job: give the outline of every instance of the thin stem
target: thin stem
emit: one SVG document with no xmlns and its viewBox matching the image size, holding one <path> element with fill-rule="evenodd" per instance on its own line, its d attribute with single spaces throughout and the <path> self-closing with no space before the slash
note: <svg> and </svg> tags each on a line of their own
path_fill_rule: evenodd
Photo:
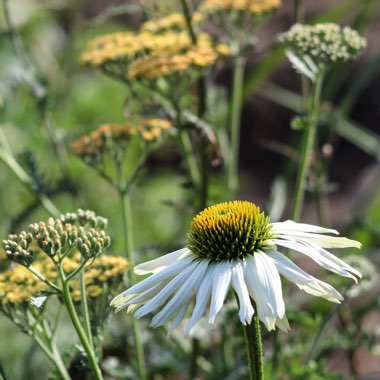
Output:
<svg viewBox="0 0 380 380">
<path fill-rule="evenodd" d="M 44 277 L 37 271 L 31 266 L 29 266 L 28 269 L 31 273 L 33 273 L 36 277 L 47 285 L 52 288 L 59 293 L 61 293 L 61 289 L 53 283 L 48 280 Z"/>
<path fill-rule="evenodd" d="M 61 213 L 58 209 L 53 203 L 47 196 L 46 194 L 42 193 L 40 194 L 38 194 L 38 200 L 39 198 L 41 204 L 45 209 L 47 211 L 53 216 L 55 217 L 59 217 L 61 214 Z"/>
<path fill-rule="evenodd" d="M 82 326 L 71 297 L 69 286 L 64 273 L 63 269 L 59 264 L 59 274 L 62 284 L 62 296 L 67 310 L 72 323 L 76 331 L 86 353 L 89 364 L 94 374 L 96 380 L 104 380 L 93 348 L 87 338 L 86 333 Z"/>
<path fill-rule="evenodd" d="M 342 304 L 337 304 L 334 308 L 330 313 L 326 315 L 324 319 L 323 319 L 319 329 L 311 345 L 311 348 L 307 357 L 306 362 L 308 364 L 313 360 L 314 360 L 317 354 L 319 346 L 321 343 L 325 334 L 326 330 L 326 329 L 329 324 L 337 314 L 339 310 L 342 306 Z"/>
<path fill-rule="evenodd" d="M 301 22 L 301 10 L 302 0 L 294 0 L 294 23 L 298 23 Z"/>
<path fill-rule="evenodd" d="M 236 195 L 239 186 L 238 175 L 239 156 L 240 134 L 241 116 L 243 101 L 243 85 L 244 77 L 245 57 L 237 56 L 235 60 L 233 75 L 233 89 L 232 96 L 231 119 L 231 143 L 227 176 L 228 180 L 228 188 L 232 199 L 234 199 Z"/>
<path fill-rule="evenodd" d="M 251 324 L 244 325 L 243 327 L 248 359 L 248 364 L 250 376 L 250 380 L 262 380 L 264 379 L 262 343 L 261 339 L 260 322 L 256 312 L 253 316 Z"/>
<path fill-rule="evenodd" d="M 80 284 L 81 298 L 81 302 L 83 317 L 84 324 L 87 337 L 91 346 L 94 347 L 92 336 L 91 326 L 89 312 L 86 294 L 85 277 L 85 272 L 83 269 L 80 274 Z"/>
<path fill-rule="evenodd" d="M 190 177 L 197 187 L 201 181 L 201 176 L 200 172 L 195 155 L 193 153 L 192 145 L 190 137 L 188 131 L 183 128 L 182 117 L 180 106 L 176 100 L 172 98 L 172 105 L 175 113 L 176 125 L 179 131 L 179 135 L 180 143 L 184 156 L 188 171 Z"/>
<path fill-rule="evenodd" d="M 198 117 L 202 117 L 205 112 L 207 107 L 206 100 L 207 96 L 206 91 L 206 83 L 205 79 L 203 75 L 201 75 L 198 80 L 197 90 L 198 92 Z M 186 21 L 186 25 L 193 45 L 197 45 L 197 36 L 194 30 L 192 23 L 190 11 L 186 0 L 181 0 L 182 11 Z"/>
<path fill-rule="evenodd" d="M 132 264 L 128 274 L 130 285 L 135 284 L 135 277 L 132 268 L 135 262 L 134 257 L 134 250 L 133 237 L 132 224 L 131 201 L 129 192 L 125 193 L 119 189 L 119 197 L 120 197 L 123 225 L 124 245 L 128 261 Z M 132 332 L 135 345 L 136 362 L 139 379 L 143 380 L 147 378 L 144 350 L 141 338 L 141 334 L 138 321 L 132 316 Z"/>
<path fill-rule="evenodd" d="M 323 78 L 323 74 L 319 73 L 316 77 L 313 87 L 312 95 L 308 117 L 308 122 L 305 128 L 305 132 L 303 138 L 302 148 L 298 173 L 295 191 L 295 196 L 291 215 L 291 219 L 297 221 L 300 219 L 304 198 L 305 193 L 307 176 L 309 171 L 311 158 L 313 151 L 318 120 L 318 115 Z"/>
<path fill-rule="evenodd" d="M 55 335 L 54 337 L 55 332 L 54 331 L 52 332 L 46 320 L 42 320 L 42 325 L 45 335 L 49 342 L 50 350 L 52 354 L 54 362 L 57 368 L 63 379 L 70 379 L 70 376 L 67 371 L 65 364 L 55 342 Z"/>
</svg>

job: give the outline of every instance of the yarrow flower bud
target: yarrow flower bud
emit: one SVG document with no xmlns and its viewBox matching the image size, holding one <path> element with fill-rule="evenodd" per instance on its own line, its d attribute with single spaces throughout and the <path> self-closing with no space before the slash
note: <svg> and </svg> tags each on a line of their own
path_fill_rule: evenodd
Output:
<svg viewBox="0 0 380 380">
<path fill-rule="evenodd" d="M 320 23 L 322 24 L 308 25 L 296 24 L 288 31 L 280 35 L 279 40 L 294 54 L 298 57 L 307 57 L 313 61 L 315 65 L 321 68 L 340 62 L 346 62 L 355 58 L 359 55 L 366 46 L 366 40 L 362 37 L 354 30 L 347 26 L 342 28 L 338 24 L 330 23 Z"/>
<path fill-rule="evenodd" d="M 9 235 L 7 240 L 3 240 L 3 246 L 8 259 L 25 266 L 30 266 L 32 263 L 34 258 L 34 254 L 33 250 L 29 249 L 27 240 L 20 236 L 16 235 Z"/>
</svg>

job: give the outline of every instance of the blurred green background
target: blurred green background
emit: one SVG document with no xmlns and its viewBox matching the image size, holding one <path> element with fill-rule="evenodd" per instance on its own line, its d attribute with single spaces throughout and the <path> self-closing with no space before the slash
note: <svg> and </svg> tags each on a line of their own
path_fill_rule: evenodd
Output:
<svg viewBox="0 0 380 380">
<path fill-rule="evenodd" d="M 160 2 L 37 0 L 1 0 L 8 3 L 14 31 L 8 29 L 3 6 L 0 16 L 0 128 L 16 159 L 63 213 L 80 208 L 92 210 L 109 219 L 109 232 L 113 240 L 111 251 L 123 255 L 119 205 L 116 194 L 97 174 L 71 153 L 69 143 L 106 122 L 121 122 L 131 114 L 145 112 L 125 86 L 79 64 L 79 55 L 91 38 L 106 32 L 136 28 L 145 17 L 166 9 L 166 5 Z M 328 224 L 350 237 L 361 241 L 364 247 L 358 255 L 368 258 L 378 273 L 380 245 L 380 98 L 380 3 L 376 0 L 353 1 L 349 0 L 316 2 L 305 0 L 303 4 L 304 19 L 350 24 L 368 38 L 368 48 L 358 61 L 331 73 L 323 96 L 324 102 L 318 153 L 324 165 L 316 171 L 315 184 L 323 183 L 329 191 L 325 195 Z M 245 104 L 242 116 L 240 198 L 251 200 L 272 213 L 273 218 L 287 219 L 294 175 L 294 154 L 297 150 L 298 132 L 290 128 L 290 121 L 300 106 L 300 84 L 281 50 L 276 45 L 277 33 L 286 30 L 293 22 L 293 1 L 285 1 L 282 8 L 256 31 L 259 46 L 249 57 L 245 83 Z M 188 224 L 193 214 L 190 206 L 193 195 L 187 184 L 178 149 L 173 142 L 167 141 L 151 156 L 132 193 L 135 245 L 141 259 L 168 252 L 185 244 Z M 328 363 L 327 367 L 338 371 L 345 378 L 376 379 L 380 377 L 380 344 L 379 279 L 375 277 L 368 289 L 344 305 L 341 324 L 348 329 L 326 336 L 321 355 Z M 0 161 L 0 232 L 4 239 L 8 233 L 25 228 L 29 223 L 47 218 L 48 214 L 39 204 L 36 194 L 26 188 L 4 162 Z M 7 320 L 0 316 L 0 365 L 11 379 L 44 379 L 49 365 L 28 337 L 24 336 Z M 293 312 L 289 318 L 306 328 L 306 333 L 299 332 L 301 340 L 293 348 L 298 355 L 302 354 L 304 340 L 308 339 L 321 321 L 329 315 L 330 305 L 317 299 L 307 307 L 308 314 Z M 209 203 L 224 200 L 223 167 L 213 168 Z M 212 75 L 218 93 L 229 95 L 231 68 L 227 66 Z M 314 193 L 309 191 L 303 221 L 317 224 Z M 330 279 L 339 286 L 347 286 L 344 280 Z M 51 144 L 60 146 L 58 158 Z M 301 297 L 291 301 L 302 304 L 306 301 Z M 224 110 L 217 110 L 215 117 L 222 114 Z"/>
</svg>

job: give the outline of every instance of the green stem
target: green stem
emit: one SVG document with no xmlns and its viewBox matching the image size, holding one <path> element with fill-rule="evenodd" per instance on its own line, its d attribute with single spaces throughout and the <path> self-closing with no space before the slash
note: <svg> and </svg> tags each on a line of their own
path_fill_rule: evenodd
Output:
<svg viewBox="0 0 380 380">
<path fill-rule="evenodd" d="M 320 345 L 322 342 L 326 332 L 326 329 L 329 324 L 337 314 L 341 308 L 343 304 L 337 304 L 332 310 L 322 321 L 318 331 L 314 338 L 308 355 L 306 360 L 306 364 L 310 364 L 311 361 L 315 359 Z"/>
<path fill-rule="evenodd" d="M 119 188 L 119 194 L 121 205 L 123 224 L 124 245 L 128 261 L 132 264 L 128 272 L 129 282 L 131 286 L 135 283 L 135 276 L 132 269 L 135 264 L 132 224 L 131 201 L 129 192 L 125 193 Z M 138 376 L 140 380 L 143 380 L 147 378 L 144 350 L 141 339 L 141 335 L 138 321 L 132 316 L 132 333 L 135 345 L 136 363 Z"/>
<path fill-rule="evenodd" d="M 298 23 L 301 22 L 301 6 L 302 0 L 294 0 L 294 23 Z"/>
<path fill-rule="evenodd" d="M 199 206 L 199 210 L 203 210 L 207 205 L 209 179 L 210 159 L 208 152 L 208 143 L 207 139 L 200 135 L 201 143 L 200 162 L 199 185 L 199 193 L 200 199 Z M 199 118 L 202 118 L 206 112 L 207 108 L 207 89 L 205 76 L 201 75 L 197 81 L 198 103 L 198 107 L 197 114 Z M 188 5 L 187 0 L 181 0 L 182 11 L 186 21 L 186 25 L 193 45 L 197 45 L 197 36 L 194 30 Z"/>
<path fill-rule="evenodd" d="M 230 197 L 234 199 L 238 190 L 239 185 L 238 176 L 239 155 L 240 135 L 241 116 L 243 101 L 243 86 L 244 76 L 245 58 L 238 55 L 235 60 L 233 75 L 233 90 L 232 95 L 231 118 L 231 143 L 227 176 L 228 180 L 228 188 L 230 193 Z"/>
<path fill-rule="evenodd" d="M 48 280 L 44 277 L 30 265 L 28 268 L 28 270 L 32 273 L 40 280 L 53 289 L 59 293 L 61 293 L 61 289 L 53 283 Z"/>
<path fill-rule="evenodd" d="M 251 324 L 243 325 L 245 341 L 247 350 L 249 372 L 250 376 L 250 380 L 264 380 L 263 361 L 262 343 L 261 339 L 260 322 L 256 312 L 253 316 Z"/>
<path fill-rule="evenodd" d="M 195 155 L 193 153 L 192 145 L 190 137 L 188 131 L 183 128 L 182 117 L 180 106 L 175 98 L 171 102 L 175 113 L 176 125 L 179 131 L 179 138 L 181 147 L 187 167 L 189 176 L 197 187 L 198 187 L 201 181 L 201 176 L 200 172 Z"/>
<path fill-rule="evenodd" d="M 91 326 L 89 312 L 86 294 L 85 277 L 85 272 L 83 269 L 80 274 L 80 284 L 81 298 L 81 302 L 83 317 L 84 324 L 87 337 L 91 346 L 94 347 L 92 336 Z"/>
<path fill-rule="evenodd" d="M 295 196 L 291 216 L 291 220 L 297 221 L 300 219 L 304 198 L 305 193 L 307 176 L 309 171 L 311 158 L 313 151 L 315 141 L 316 131 L 318 123 L 318 116 L 323 77 L 323 73 L 319 73 L 316 77 L 313 87 L 312 95 L 308 117 L 308 122 L 305 128 L 305 132 L 303 138 L 302 148 L 298 173 L 295 191 Z"/>
<path fill-rule="evenodd" d="M 41 338 L 37 336 L 33 336 L 33 338 L 38 345 L 41 349 L 55 366 L 59 373 L 62 379 L 66 380 L 70 380 L 71 378 L 65 366 L 61 356 L 55 344 L 56 343 L 51 342 L 51 350 L 45 343 Z"/>
<path fill-rule="evenodd" d="M 62 296 L 67 310 L 71 321 L 76 331 L 86 353 L 89 364 L 93 372 L 94 376 L 96 380 L 104 380 L 95 354 L 94 349 L 91 345 L 88 339 L 85 331 L 82 326 L 71 297 L 69 286 L 68 282 L 66 281 L 65 274 L 62 267 L 58 266 L 59 274 L 62 284 Z"/>
<path fill-rule="evenodd" d="M 49 341 L 49 344 L 52 355 L 54 360 L 54 364 L 55 364 L 63 379 L 70 379 L 70 377 L 67 371 L 65 364 L 55 342 L 54 330 L 53 332 L 52 332 L 46 320 L 43 320 L 42 324 L 43 330 L 44 328 L 45 335 Z"/>
</svg>

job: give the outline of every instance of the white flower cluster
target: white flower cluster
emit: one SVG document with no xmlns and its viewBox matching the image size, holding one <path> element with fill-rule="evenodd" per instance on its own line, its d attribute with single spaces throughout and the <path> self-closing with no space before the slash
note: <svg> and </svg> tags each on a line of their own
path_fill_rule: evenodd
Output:
<svg viewBox="0 0 380 380">
<path fill-rule="evenodd" d="M 299 57 L 309 57 L 319 68 L 339 62 L 346 62 L 356 57 L 366 46 L 366 40 L 362 37 L 354 30 L 349 27 L 342 28 L 338 25 L 333 23 L 320 23 L 322 24 L 308 25 L 296 24 L 288 31 L 280 35 L 280 41 L 285 44 L 288 49 L 294 54 Z"/>
</svg>

